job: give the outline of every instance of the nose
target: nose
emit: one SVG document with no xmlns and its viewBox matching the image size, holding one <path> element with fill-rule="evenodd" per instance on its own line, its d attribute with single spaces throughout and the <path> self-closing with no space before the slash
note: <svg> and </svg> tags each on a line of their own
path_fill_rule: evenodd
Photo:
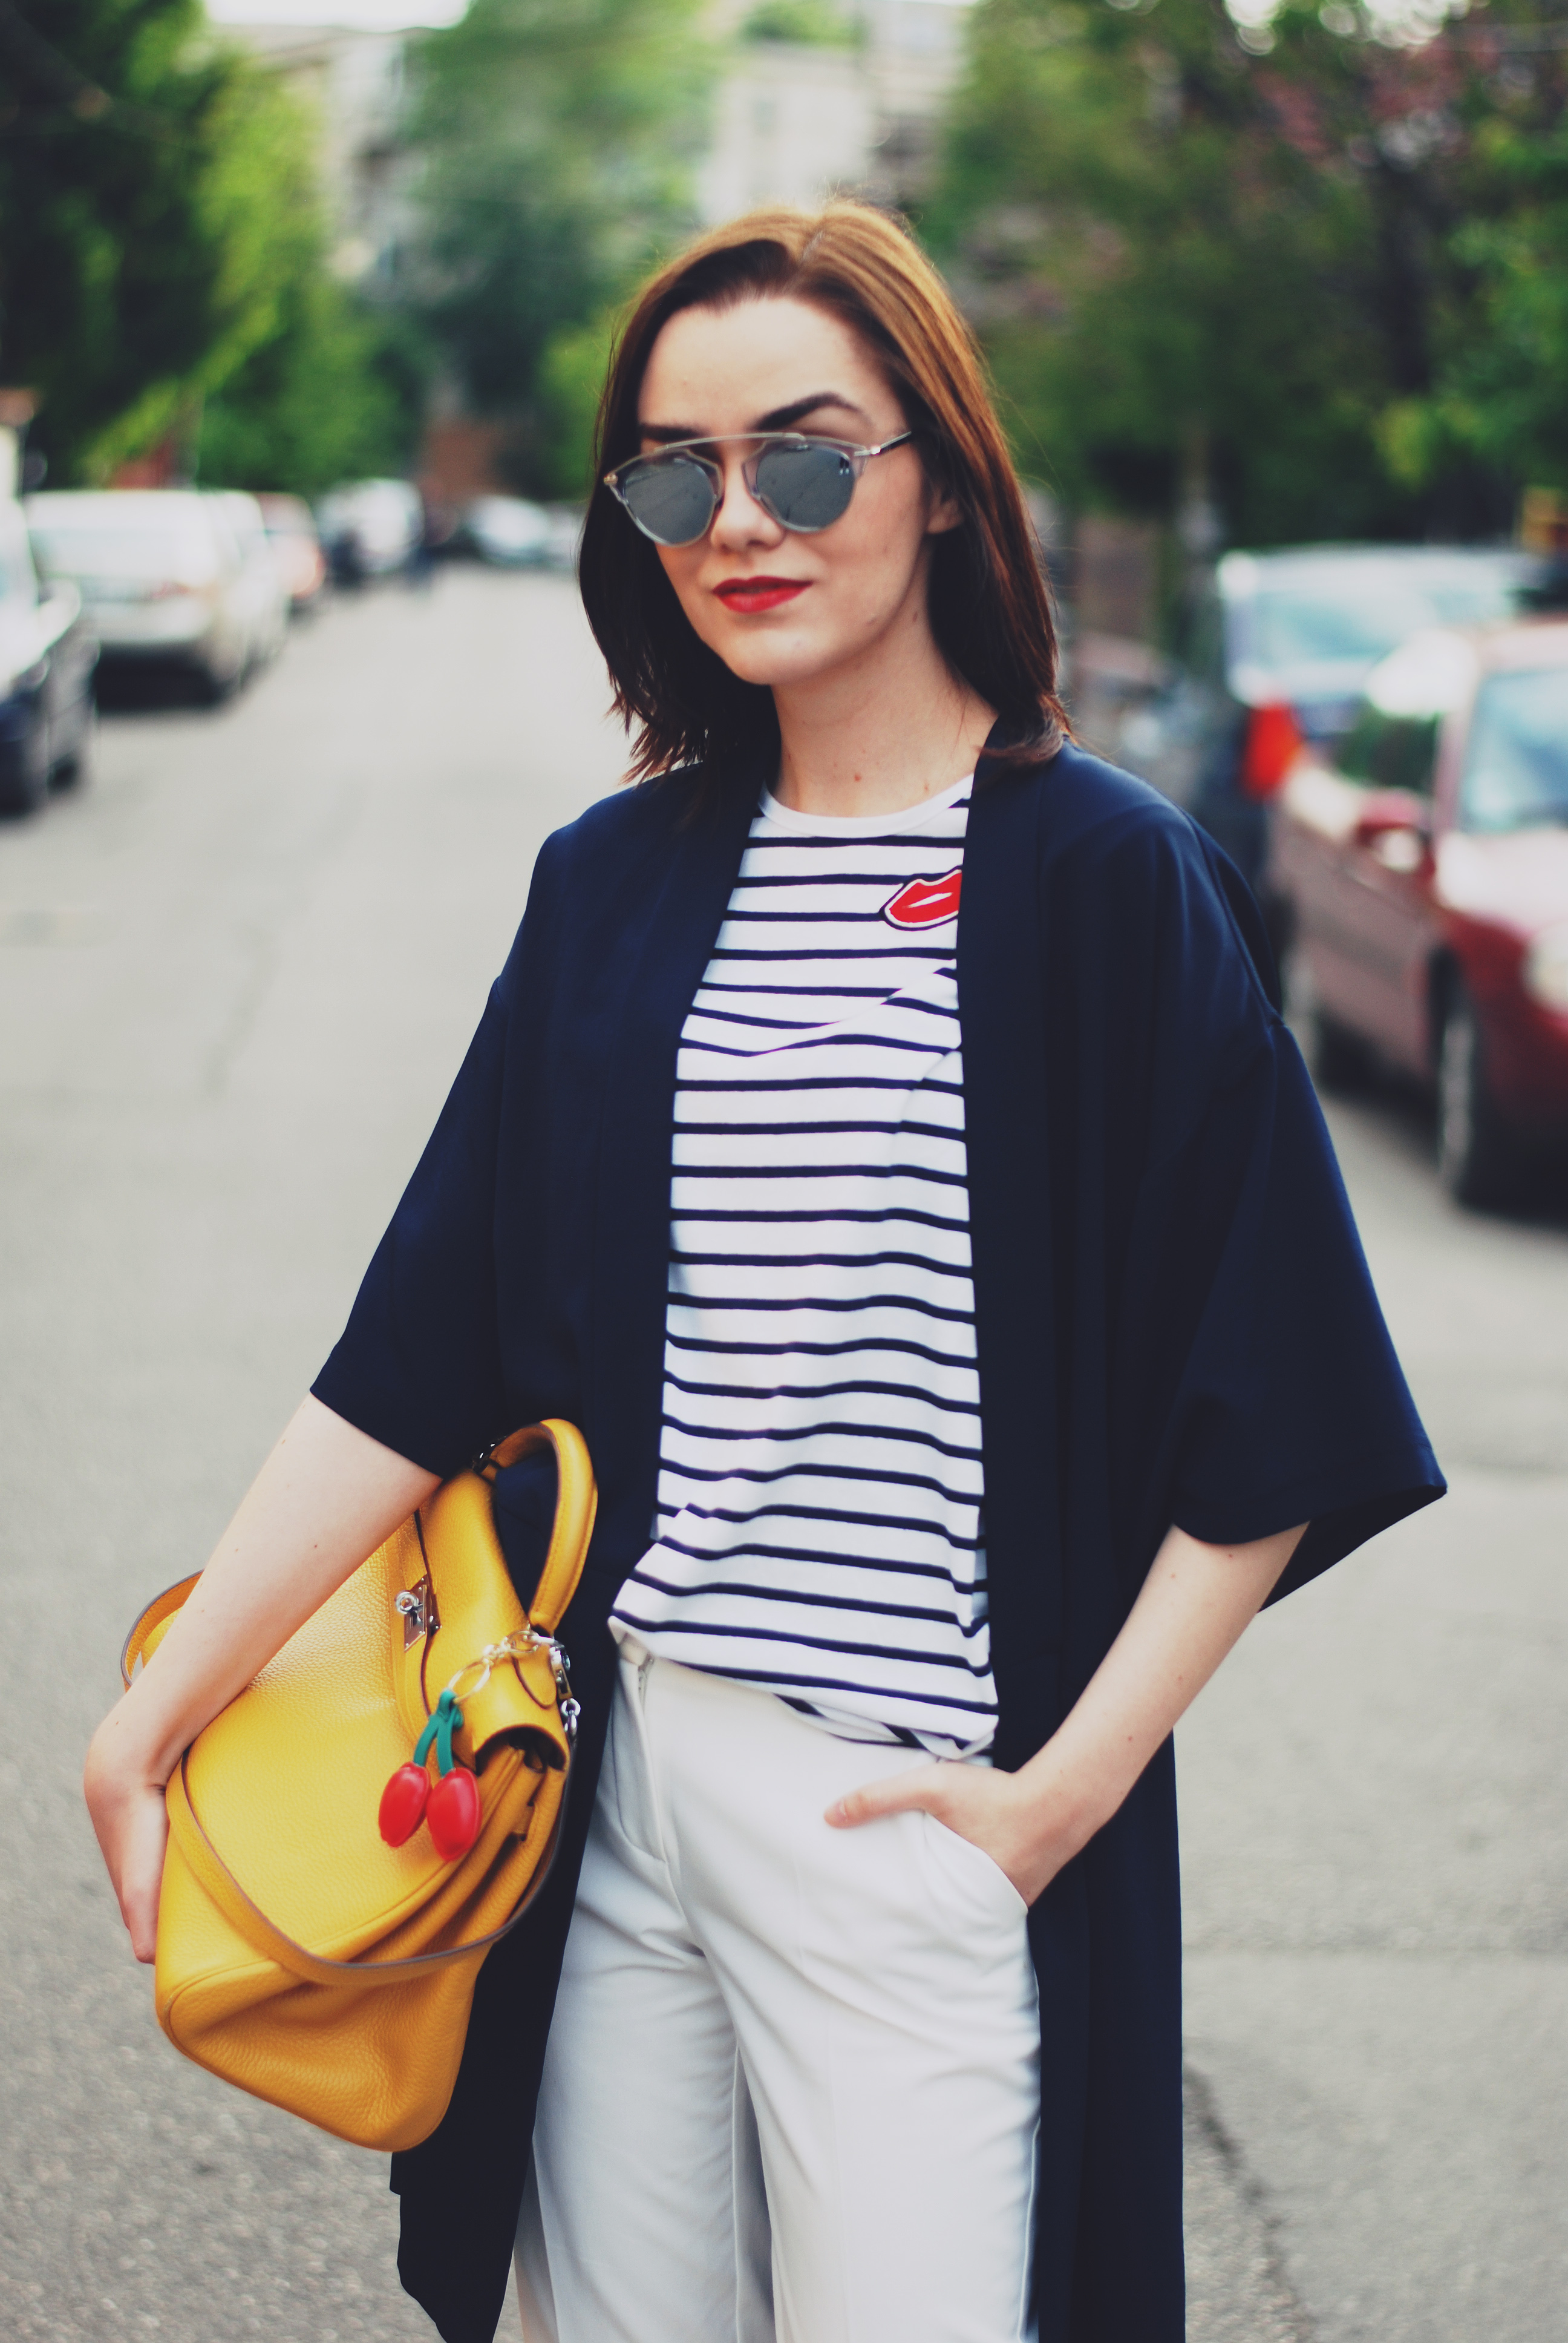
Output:
<svg viewBox="0 0 1568 2343">
<path fill-rule="evenodd" d="M 744 476 L 744 452 L 737 447 L 726 451 L 723 466 L 723 497 L 709 528 L 711 542 L 720 549 L 732 551 L 759 544 L 779 544 L 786 532 L 752 494 Z"/>
</svg>

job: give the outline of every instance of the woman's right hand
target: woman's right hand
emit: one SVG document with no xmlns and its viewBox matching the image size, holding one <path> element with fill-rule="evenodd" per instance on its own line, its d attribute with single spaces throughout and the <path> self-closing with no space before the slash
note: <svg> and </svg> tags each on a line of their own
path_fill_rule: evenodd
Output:
<svg viewBox="0 0 1568 2343">
<path fill-rule="evenodd" d="M 92 1822 L 137 1961 L 150 1963 L 155 1959 L 159 1902 L 168 1830 L 165 1787 L 133 1760 L 117 1728 L 122 1714 L 117 1707 L 100 1727 L 88 1749 L 83 1785 Z"/>
<path fill-rule="evenodd" d="M 437 1476 L 381 1444 L 307 1396 L 268 1458 L 186 1604 L 174 1617 L 151 1657 L 94 1736 L 86 1759 L 83 1790 L 136 1958 L 154 1960 L 167 1827 L 164 1786 L 183 1752 L 346 1579 L 438 1485 Z"/>
</svg>

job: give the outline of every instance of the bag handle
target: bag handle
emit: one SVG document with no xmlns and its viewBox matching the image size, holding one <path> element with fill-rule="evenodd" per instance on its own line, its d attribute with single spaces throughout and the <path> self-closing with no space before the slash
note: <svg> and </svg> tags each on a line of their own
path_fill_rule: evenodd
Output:
<svg viewBox="0 0 1568 2343">
<path fill-rule="evenodd" d="M 597 1515 L 597 1491 L 587 1444 L 576 1427 L 563 1419 L 549 1419 L 515 1432 L 480 1456 L 477 1468 L 493 1485 L 495 1473 L 530 1452 L 548 1445 L 557 1455 L 558 1497 L 550 1543 L 529 1613 L 529 1624 L 552 1636 L 577 1591 Z M 155 1597 L 130 1628 L 119 1656 L 122 1679 L 126 1688 L 154 1632 L 184 1606 L 199 1580 L 199 1572 L 176 1582 Z"/>
<path fill-rule="evenodd" d="M 548 1419 L 518 1431 L 482 1455 L 477 1468 L 493 1486 L 495 1475 L 527 1453 L 548 1447 L 554 1450 L 557 1466 L 557 1503 L 550 1543 L 528 1613 L 529 1624 L 546 1635 L 553 1635 L 578 1589 L 597 1514 L 597 1489 L 587 1444 L 577 1427 L 562 1419 Z"/>
<path fill-rule="evenodd" d="M 317 1985 L 337 1986 L 353 1978 L 367 1984 L 412 1976 L 492 1946 L 518 1926 L 551 1875 L 562 1835 L 571 1777 L 568 1768 L 548 1847 L 515 1910 L 499 1928 L 459 1946 L 397 1959 L 332 1960 L 313 1953 L 286 1935 L 252 1900 L 225 1864 L 203 1828 L 191 1799 L 186 1770 L 188 1752 L 169 1779 L 166 1795 L 172 1834 L 203 1888 L 246 1941 L 290 1973 Z"/>
</svg>

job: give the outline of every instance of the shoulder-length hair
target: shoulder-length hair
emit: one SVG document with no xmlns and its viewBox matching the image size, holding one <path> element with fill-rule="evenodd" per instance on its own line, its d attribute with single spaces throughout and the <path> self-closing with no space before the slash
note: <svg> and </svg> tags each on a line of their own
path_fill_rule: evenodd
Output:
<svg viewBox="0 0 1568 2343">
<path fill-rule="evenodd" d="M 614 684 L 614 709 L 635 735 L 631 777 L 642 780 L 689 766 L 701 795 L 720 787 L 738 763 L 751 768 L 778 743 L 772 692 L 736 677 L 690 628 L 656 552 L 603 483 L 603 474 L 639 451 L 638 399 L 655 340 L 668 318 L 689 307 L 728 308 L 752 298 L 788 296 L 834 314 L 863 339 L 888 372 L 934 488 L 952 496 L 963 518 L 935 539 L 928 588 L 933 637 L 950 668 L 999 713 L 1010 759 L 1051 756 L 1068 729 L 1056 694 L 1057 641 L 1032 531 L 973 337 L 941 279 L 900 223 L 866 204 L 840 200 L 814 214 L 786 206 L 762 208 L 707 235 L 648 281 L 619 336 L 599 405 L 594 458 L 594 480 L 578 561 L 582 601 Z"/>
</svg>

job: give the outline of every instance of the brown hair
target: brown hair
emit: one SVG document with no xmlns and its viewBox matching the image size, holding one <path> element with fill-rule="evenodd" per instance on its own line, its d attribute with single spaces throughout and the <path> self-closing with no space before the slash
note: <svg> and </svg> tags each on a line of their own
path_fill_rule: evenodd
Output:
<svg viewBox="0 0 1568 2343">
<path fill-rule="evenodd" d="M 729 307 L 749 298 L 789 296 L 833 313 L 868 343 L 890 377 L 932 483 L 956 499 L 963 519 L 936 539 L 928 588 L 933 637 L 951 669 L 997 710 L 1006 728 L 1009 759 L 1050 757 L 1067 733 L 1055 689 L 1057 642 L 1032 532 L 973 338 L 940 278 L 900 223 L 866 204 L 839 200 L 815 215 L 784 206 L 759 210 L 707 235 L 648 281 L 619 337 L 601 399 L 596 435 L 593 490 L 581 544 L 579 583 L 590 626 L 612 675 L 616 712 L 637 730 L 631 776 L 642 779 L 695 764 L 713 787 L 778 740 L 771 691 L 737 678 L 692 630 L 653 547 L 602 483 L 603 473 L 638 452 L 638 395 L 653 346 L 666 321 L 688 307 Z"/>
</svg>

